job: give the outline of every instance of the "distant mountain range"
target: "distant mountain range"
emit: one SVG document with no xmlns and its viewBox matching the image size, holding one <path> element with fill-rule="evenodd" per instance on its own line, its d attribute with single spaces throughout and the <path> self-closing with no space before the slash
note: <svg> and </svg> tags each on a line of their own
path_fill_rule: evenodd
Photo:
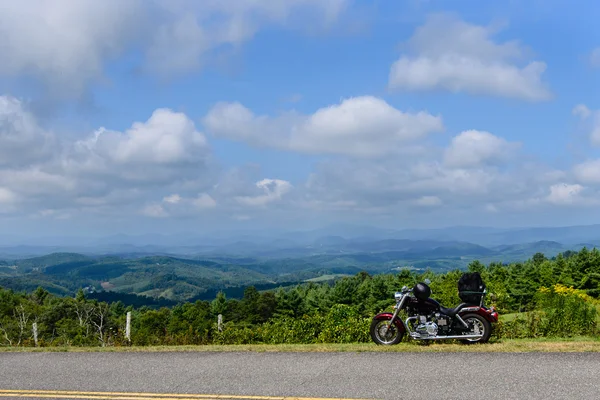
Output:
<svg viewBox="0 0 600 400">
<path fill-rule="evenodd" d="M 206 256 L 246 256 L 271 258 L 290 257 L 303 257 L 318 254 L 395 251 L 427 251 L 430 255 L 433 248 L 437 252 L 473 253 L 479 255 L 489 255 L 506 252 L 500 246 L 538 246 L 532 243 L 556 242 L 556 244 L 542 246 L 568 248 L 585 246 L 592 247 L 600 244 L 600 225 L 591 225 L 560 227 L 540 227 L 507 229 L 463 226 L 434 229 L 412 229 L 396 230 L 354 225 L 333 225 L 325 228 L 307 231 L 241 231 L 215 232 L 209 235 L 205 234 L 184 233 L 174 234 L 116 235 L 96 238 L 56 236 L 52 237 L 26 238 L 0 236 L 0 258 L 20 258 L 37 256 L 57 252 L 75 252 L 88 255 L 100 255 L 115 254 L 136 257 L 147 255 Z"/>
<path fill-rule="evenodd" d="M 401 236 L 399 232 L 385 232 L 388 237 L 378 237 L 372 230 L 369 236 L 343 237 L 339 235 L 318 236 L 319 232 L 304 233 L 300 238 L 283 237 L 268 240 L 260 237 L 239 237 L 234 240 L 219 242 L 218 238 L 208 241 L 175 245 L 172 237 L 165 237 L 167 244 L 143 244 L 149 237 L 140 238 L 120 236 L 118 240 L 128 240 L 135 244 L 111 244 L 111 238 L 104 245 L 98 242 L 75 246 L 26 246 L 4 247 L 0 252 L 0 286 L 17 290 L 34 290 L 38 285 L 58 294 L 71 294 L 83 287 L 96 291 L 141 295 L 178 301 L 213 297 L 219 289 L 240 296 L 247 285 L 254 285 L 265 289 L 314 280 L 326 280 L 363 271 L 371 273 L 388 273 L 403 268 L 442 271 L 465 267 L 475 259 L 484 263 L 525 261 L 539 252 L 551 257 L 568 250 L 576 251 L 583 247 L 594 248 L 596 242 L 592 235 L 584 236 L 586 230 L 544 231 L 546 237 L 571 237 L 571 244 L 548 240 L 514 243 L 514 237 L 526 239 L 536 232 L 513 232 L 513 239 L 506 244 L 479 244 L 492 241 L 509 234 L 481 229 L 478 243 L 455 239 L 443 240 L 450 231 L 435 230 L 426 239 L 425 231 L 408 235 L 414 239 L 389 237 L 395 235 Z M 469 229 L 463 228 L 456 237 L 468 237 Z M 32 257 L 24 256 L 38 252 L 43 255 Z M 587 240 L 580 243 L 573 238 Z"/>
<path fill-rule="evenodd" d="M 184 234 L 170 235 L 150 234 L 137 236 L 121 235 L 97 238 L 71 237 L 20 238 L 0 236 L 0 287 L 31 291 L 40 286 L 58 294 L 71 294 L 83 287 L 102 294 L 144 303 L 148 299 L 139 295 L 176 301 L 212 298 L 218 290 L 226 290 L 231 296 L 241 296 L 246 286 L 251 285 L 266 289 L 309 281 L 321 281 L 365 271 L 372 273 L 389 273 L 400 268 L 446 270 L 465 267 L 475 259 L 484 263 L 525 261 L 539 252 L 551 257 L 568 250 L 576 251 L 584 247 L 592 248 L 600 244 L 600 225 L 542 228 L 501 229 L 478 227 L 458 227 L 423 230 L 395 230 L 347 225 L 338 225 L 322 229 L 307 231 L 216 232 L 211 235 Z"/>
</svg>

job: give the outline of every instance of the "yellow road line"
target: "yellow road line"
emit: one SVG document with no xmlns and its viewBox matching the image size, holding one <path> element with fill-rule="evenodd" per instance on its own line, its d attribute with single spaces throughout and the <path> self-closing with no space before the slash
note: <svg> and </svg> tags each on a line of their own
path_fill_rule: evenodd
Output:
<svg viewBox="0 0 600 400">
<path fill-rule="evenodd" d="M 85 399 L 135 400 L 196 400 L 200 399 L 209 400 L 365 400 L 367 399 L 334 398 L 320 398 L 273 396 L 257 396 L 235 395 L 201 394 L 171 394 L 124 392 L 93 392 L 71 391 L 31 390 L 4 390 L 0 389 L 0 396 L 7 397 L 16 397 L 29 398 L 33 397 L 42 398 L 62 398 Z"/>
</svg>

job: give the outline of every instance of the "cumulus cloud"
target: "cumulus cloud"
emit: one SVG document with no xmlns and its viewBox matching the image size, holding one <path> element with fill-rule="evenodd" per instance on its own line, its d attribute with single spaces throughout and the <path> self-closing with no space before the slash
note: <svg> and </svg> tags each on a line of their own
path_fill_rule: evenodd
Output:
<svg viewBox="0 0 600 400">
<path fill-rule="evenodd" d="M 9 76 L 33 76 L 38 78 L 51 89 L 54 95 L 71 94 L 80 95 L 90 81 L 95 81 L 101 77 L 105 61 L 120 53 L 136 32 L 140 18 L 143 14 L 143 0 L 122 1 L 118 0 L 59 0 L 55 1 L 37 0 L 26 0 L 22 1 L 3 1 L 0 16 L 0 47 L 3 53 L 0 65 L 0 75 Z"/>
<path fill-rule="evenodd" d="M 452 139 L 450 146 L 446 149 L 444 161 L 446 165 L 452 168 L 469 168 L 478 167 L 484 164 L 495 164 L 507 161 L 520 146 L 520 143 L 510 143 L 504 139 L 485 131 L 469 130 L 461 133 Z"/>
<path fill-rule="evenodd" d="M 23 213 L 38 218 L 73 218 L 84 214 L 111 218 L 136 215 L 160 220 L 201 218 L 250 219 L 261 220 L 286 216 L 324 216 L 338 215 L 342 218 L 353 216 L 417 218 L 424 215 L 465 215 L 480 212 L 490 217 L 545 207 L 593 206 L 600 178 L 598 161 L 590 160 L 575 166 L 572 171 L 561 171 L 526 162 L 514 156 L 521 146 L 486 131 L 468 130 L 456 134 L 445 147 L 424 144 L 432 131 L 443 129 L 441 118 L 401 112 L 381 100 L 370 97 L 346 100 L 308 115 L 290 113 L 277 117 L 257 116 L 245 109 L 226 105 L 211 111 L 203 121 L 217 137 L 237 136 L 250 143 L 289 150 L 343 155 L 319 160 L 307 180 L 292 184 L 285 176 L 264 177 L 259 166 L 246 165 L 224 170 L 214 161 L 208 140 L 188 116 L 168 109 L 157 109 L 144 120 L 131 123 L 128 129 L 117 130 L 104 128 L 80 135 L 78 140 L 70 141 L 40 128 L 32 114 L 14 98 L 6 97 L 4 109 L 12 111 L 0 114 L 0 138 L 6 143 L 24 140 L 9 155 L 14 161 L 0 166 L 0 212 Z M 590 120 L 594 112 L 580 106 L 575 113 Z M 48 143 L 52 151 L 37 153 L 38 143 Z M 408 146 L 422 146 L 423 152 L 403 152 Z"/>
<path fill-rule="evenodd" d="M 293 111 L 276 117 L 256 115 L 240 103 L 217 103 L 203 119 L 204 126 L 214 136 L 246 142 L 254 146 L 274 148 L 312 154 L 338 154 L 362 157 L 370 157 L 400 152 L 413 142 L 424 138 L 431 133 L 443 131 L 444 127 L 440 116 L 435 116 L 423 111 L 415 113 L 403 112 L 393 107 L 383 100 L 372 96 L 364 96 L 345 99 L 338 104 L 322 108 L 310 115 L 302 115 Z"/>
<path fill-rule="evenodd" d="M 347 4 L 346 0 L 321 1 L 317 0 L 289 0 L 259 1 L 237 0 L 232 1 L 206 0 L 199 2 L 191 0 L 158 0 L 157 4 L 166 11 L 167 16 L 159 26 L 147 51 L 148 69 L 160 74 L 168 74 L 186 72 L 202 67 L 205 54 L 224 45 L 237 47 L 249 40 L 265 25 L 276 25 L 281 27 L 300 26 L 293 17 L 298 14 L 310 18 L 312 26 L 327 26 L 336 20 Z"/>
<path fill-rule="evenodd" d="M 56 144 L 52 134 L 43 130 L 38 124 L 35 117 L 31 113 L 27 111 L 26 106 L 19 100 L 15 98 L 7 96 L 0 96 L 0 167 L 10 165 L 27 165 L 33 162 L 40 161 L 49 158 L 55 149 Z"/>
<path fill-rule="evenodd" d="M 211 150 L 204 135 L 197 130 L 192 120 L 184 114 L 167 109 L 156 109 L 145 122 L 135 122 L 123 132 L 101 128 L 81 140 L 69 141 L 40 128 L 32 114 L 15 98 L 5 96 L 0 98 L 0 187 L 2 204 L 18 199 L 19 206 L 24 211 L 43 208 L 50 211 L 44 214 L 50 216 L 55 215 L 57 210 L 71 208 L 93 210 L 100 210 L 104 208 L 135 207 L 149 197 L 171 190 L 178 190 L 164 194 L 164 205 L 186 204 L 199 210 L 216 206 L 215 200 L 204 192 L 218 180 L 211 156 Z M 159 205 L 145 209 L 144 214 L 158 216 L 167 212 Z"/>
<path fill-rule="evenodd" d="M 557 206 L 592 206 L 597 195 L 594 191 L 577 182 L 567 183 L 570 178 L 569 172 L 556 170 L 542 164 L 511 156 L 517 145 L 488 132 L 469 131 L 456 135 L 443 152 L 431 152 L 426 155 L 380 159 L 376 162 L 365 159 L 332 160 L 320 162 L 306 184 L 301 188 L 303 196 L 296 200 L 295 206 L 307 208 L 315 212 L 336 212 L 353 215 L 371 215 L 383 218 L 393 218 L 411 219 L 418 224 L 418 218 L 427 216 L 429 222 L 435 215 L 447 222 L 463 224 L 465 218 L 472 222 L 476 218 L 495 218 L 501 215 L 507 216 Z"/>
<path fill-rule="evenodd" d="M 184 197 L 176 193 L 163 197 L 162 202 L 154 202 L 147 205 L 141 210 L 141 214 L 146 216 L 155 218 L 176 217 L 189 217 L 196 216 L 203 211 L 217 207 L 217 202 L 213 197 L 206 193 L 201 193 L 196 196 Z"/>
<path fill-rule="evenodd" d="M 416 29 L 414 35 L 408 40 L 407 45 L 411 53 L 404 54 L 392 65 L 389 76 L 389 88 L 396 90 L 434 90 L 439 89 L 452 92 L 462 92 L 479 95 L 488 95 L 522 99 L 530 101 L 542 101 L 550 99 L 552 95 L 546 84 L 542 81 L 542 76 L 546 69 L 546 63 L 539 61 L 531 61 L 524 65 L 518 62 L 527 56 L 528 50 L 517 41 L 495 42 L 491 37 L 500 30 L 494 26 L 481 26 L 468 23 L 448 14 L 436 14 L 429 17 L 424 25 Z"/>
<path fill-rule="evenodd" d="M 143 208 L 141 213 L 146 216 L 156 218 L 164 218 L 169 216 L 167 212 L 164 209 L 162 205 L 158 204 L 152 204 Z"/>
<path fill-rule="evenodd" d="M 594 146 L 600 146 L 600 110 L 591 110 L 584 104 L 579 104 L 574 107 L 572 113 L 577 116 L 584 122 L 585 128 L 588 132 L 590 143 Z"/>
<path fill-rule="evenodd" d="M 126 132 L 117 132 L 102 128 L 96 131 L 92 137 L 75 143 L 75 153 L 84 153 L 86 160 L 91 158 L 105 160 L 115 164 L 130 165 L 162 165 L 192 163 L 196 163 L 208 153 L 208 144 L 203 134 L 197 131 L 193 122 L 184 113 L 176 113 L 169 109 L 156 109 L 146 122 L 136 122 Z"/>
<path fill-rule="evenodd" d="M 264 179 L 256 183 L 256 187 L 265 194 L 250 196 L 240 196 L 235 198 L 237 202 L 244 205 L 260 207 L 282 199 L 282 197 L 293 189 L 293 187 L 290 182 L 279 179 Z"/>
<path fill-rule="evenodd" d="M 590 109 L 584 104 L 579 104 L 574 107 L 572 111 L 573 115 L 575 115 L 583 119 L 585 119 L 589 117 L 592 113 Z"/>
<path fill-rule="evenodd" d="M 435 196 L 423 196 L 418 199 L 415 202 L 417 205 L 427 207 L 431 207 L 438 206 L 442 204 L 442 200 L 439 197 Z"/>
<path fill-rule="evenodd" d="M 587 184 L 600 184 L 600 159 L 596 159 L 594 160 L 589 160 L 582 163 L 576 164 L 573 168 L 573 172 L 577 180 L 582 183 Z"/>
<path fill-rule="evenodd" d="M 14 192 L 6 188 L 0 187 L 0 204 L 4 204 L 4 205 L 13 203 L 16 201 L 17 197 Z"/>
<path fill-rule="evenodd" d="M 167 196 L 163 198 L 163 202 L 173 204 L 177 204 L 181 202 L 182 198 L 177 194 L 172 194 L 174 195 Z"/>
<path fill-rule="evenodd" d="M 547 201 L 553 204 L 558 205 L 570 205 L 581 201 L 581 195 L 584 188 L 582 185 L 578 184 L 557 183 L 551 186 L 549 195 L 547 197 Z"/>
<path fill-rule="evenodd" d="M 201 193 L 198 197 L 192 199 L 191 202 L 194 206 L 201 209 L 212 208 L 213 208 L 217 206 L 217 202 L 209 195 L 205 193 Z"/>
<path fill-rule="evenodd" d="M 315 0 L 287 0 L 265 1 L 240 0 L 230 1 L 205 0 L 201 1 L 185 0 L 99 0 L 24 0 L 20 1 L 3 1 L 0 16 L 0 48 L 3 56 L 0 65 L 0 76 L 36 77 L 54 96 L 81 97 L 90 83 L 104 82 L 104 65 L 127 50 L 140 50 L 144 56 L 140 69 L 163 76 L 188 72 L 201 68 L 210 52 L 223 46 L 239 46 L 249 40 L 264 26 L 274 24 L 281 27 L 306 25 L 291 17 L 298 15 L 310 19 L 312 25 L 328 26 L 336 20 L 345 7 L 346 0 L 319 1 Z"/>
</svg>

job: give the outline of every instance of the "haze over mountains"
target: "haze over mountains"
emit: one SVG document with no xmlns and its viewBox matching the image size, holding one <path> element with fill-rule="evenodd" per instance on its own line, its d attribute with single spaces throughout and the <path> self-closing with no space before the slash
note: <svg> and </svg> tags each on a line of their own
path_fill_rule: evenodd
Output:
<svg viewBox="0 0 600 400">
<path fill-rule="evenodd" d="M 182 256 L 197 255 L 224 256 L 285 257 L 304 256 L 337 252 L 358 253 L 362 252 L 405 251 L 409 250 L 430 252 L 435 248 L 438 252 L 452 249 L 455 254 L 488 256 L 499 252 L 503 253 L 511 246 L 521 247 L 526 244 L 532 246 L 537 242 L 557 242 L 538 244 L 538 247 L 568 248 L 585 246 L 592 247 L 600 243 L 600 225 L 588 225 L 557 227 L 539 227 L 504 229 L 499 228 L 459 226 L 436 229 L 409 229 L 399 230 L 353 225 L 335 225 L 319 229 L 300 231 L 216 231 L 211 234 L 180 233 L 176 234 L 117 235 L 101 237 L 67 237 L 61 236 L 32 238 L 0 236 L 0 258 L 19 258 L 42 255 L 57 252 L 73 252 L 91 255 L 120 254 L 153 255 L 161 254 Z"/>
<path fill-rule="evenodd" d="M 110 296 L 140 295 L 176 301 L 213 298 L 220 289 L 232 295 L 240 295 L 249 284 L 265 289 L 311 281 L 325 281 L 363 271 L 374 274 L 394 272 L 401 268 L 441 271 L 465 267 L 475 259 L 488 264 L 493 261 L 506 263 L 525 261 L 539 251 L 550 258 L 564 251 L 596 247 L 600 242 L 600 225 L 546 228 L 502 229 L 475 227 L 458 227 L 429 230 L 395 230 L 346 225 L 308 231 L 290 232 L 259 231 L 253 232 L 219 232 L 206 236 L 188 234 L 170 235 L 151 234 L 140 236 L 119 235 L 95 238 L 61 237 L 29 239 L 0 237 L 0 286 L 17 290 L 32 291 L 41 286 L 57 294 L 71 295 L 81 288 L 103 292 Z"/>
</svg>

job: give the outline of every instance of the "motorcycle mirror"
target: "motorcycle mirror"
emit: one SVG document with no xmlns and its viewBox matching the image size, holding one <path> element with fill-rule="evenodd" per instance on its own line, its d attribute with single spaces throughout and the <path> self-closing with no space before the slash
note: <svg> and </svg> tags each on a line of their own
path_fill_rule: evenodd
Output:
<svg viewBox="0 0 600 400">
<path fill-rule="evenodd" d="M 432 284 L 431 283 L 430 279 L 425 279 L 424 283 L 428 285 Z"/>
</svg>

